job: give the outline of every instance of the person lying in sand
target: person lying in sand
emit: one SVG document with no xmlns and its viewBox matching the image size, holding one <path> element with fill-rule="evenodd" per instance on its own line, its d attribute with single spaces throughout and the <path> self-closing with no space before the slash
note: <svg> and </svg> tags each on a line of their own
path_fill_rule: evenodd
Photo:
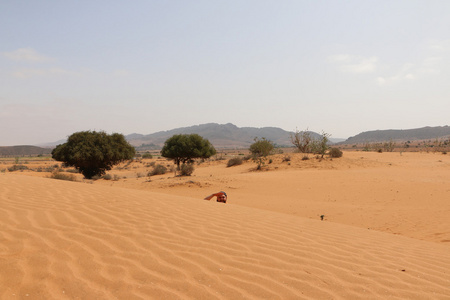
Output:
<svg viewBox="0 0 450 300">
<path fill-rule="evenodd" d="M 204 200 L 211 200 L 215 195 L 217 198 L 217 202 L 219 202 L 226 203 L 227 199 L 227 194 L 225 192 L 221 191 L 222 192 L 214 193 L 204 198 Z"/>
</svg>

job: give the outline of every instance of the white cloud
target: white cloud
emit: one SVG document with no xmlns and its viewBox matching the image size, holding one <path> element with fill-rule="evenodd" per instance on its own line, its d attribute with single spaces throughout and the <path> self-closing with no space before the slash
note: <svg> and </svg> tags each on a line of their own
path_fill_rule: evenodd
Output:
<svg viewBox="0 0 450 300">
<path fill-rule="evenodd" d="M 405 63 L 395 75 L 389 76 L 379 76 L 377 79 L 378 84 L 381 85 L 392 84 L 392 83 L 404 80 L 412 80 L 416 79 L 416 75 L 413 73 L 417 73 L 417 69 L 414 64 L 410 63 Z"/>
<path fill-rule="evenodd" d="M 53 61 L 54 59 L 45 56 L 40 54 L 32 48 L 19 48 L 19 49 L 9 52 L 2 52 L 3 56 L 7 57 L 7 58 L 15 61 L 24 62 L 30 62 L 35 63 Z"/>
<path fill-rule="evenodd" d="M 376 71 L 378 62 L 378 58 L 374 56 L 370 57 L 366 57 L 358 56 L 343 54 L 337 54 L 339 55 L 334 55 L 327 57 L 330 62 L 338 65 L 340 70 L 344 72 L 355 73 L 371 73 Z"/>
<path fill-rule="evenodd" d="M 113 76 L 121 77 L 125 77 L 130 75 L 130 72 L 128 70 L 122 69 L 117 69 L 119 70 L 114 70 L 112 73 Z"/>
<path fill-rule="evenodd" d="M 449 51 L 450 49 L 450 40 L 433 40 L 428 43 L 429 45 L 429 49 L 435 52 L 442 52 Z"/>
<path fill-rule="evenodd" d="M 17 70 L 12 73 L 13 77 L 19 78 L 21 79 L 25 79 L 38 76 L 59 75 L 75 75 L 78 73 L 68 71 L 60 68 L 49 68 L 45 69 L 27 68 L 23 68 L 25 69 L 21 69 Z"/>
</svg>

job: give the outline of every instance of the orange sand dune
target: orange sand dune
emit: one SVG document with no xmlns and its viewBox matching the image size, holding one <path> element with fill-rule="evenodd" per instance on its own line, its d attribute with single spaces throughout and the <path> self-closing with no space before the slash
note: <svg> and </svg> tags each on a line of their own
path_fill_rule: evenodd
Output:
<svg viewBox="0 0 450 300">
<path fill-rule="evenodd" d="M 251 203 L 236 203 L 222 204 L 185 196 L 179 196 L 140 190 L 64 181 L 5 173 L 0 174 L 0 299 L 305 299 L 450 299 L 450 252 L 447 244 L 415 239 L 338 223 L 249 207 Z M 256 174 L 263 185 L 267 173 Z M 240 183 L 228 181 L 230 187 Z"/>
<path fill-rule="evenodd" d="M 344 157 L 337 159 L 320 161 L 315 159 L 301 161 L 303 154 L 285 154 L 272 157 L 274 163 L 266 165 L 270 171 L 254 172 L 255 164 L 250 161 L 240 166 L 226 168 L 226 161 L 204 163 L 197 166 L 191 177 L 173 177 L 173 173 L 164 175 L 151 177 L 151 182 L 146 178 L 129 178 L 116 182 L 100 181 L 95 183 L 155 191 L 167 194 L 192 197 L 202 199 L 213 192 L 224 190 L 229 194 L 229 203 L 277 212 L 318 220 L 320 215 L 325 215 L 326 221 L 396 234 L 450 245 L 450 156 L 439 153 L 404 153 L 344 152 Z M 281 162 L 286 155 L 291 158 L 291 162 Z"/>
</svg>

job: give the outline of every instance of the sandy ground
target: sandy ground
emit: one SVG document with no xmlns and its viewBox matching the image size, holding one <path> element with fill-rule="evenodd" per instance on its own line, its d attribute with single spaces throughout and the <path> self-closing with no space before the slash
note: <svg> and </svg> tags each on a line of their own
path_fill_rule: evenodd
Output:
<svg viewBox="0 0 450 300">
<path fill-rule="evenodd" d="M 49 179 L 49 172 L 0 172 L 0 299 L 432 299 L 450 299 L 450 156 L 439 153 L 401 153 L 345 152 L 343 158 L 319 160 L 314 158 L 304 161 L 301 154 L 281 154 L 273 156 L 265 171 L 254 171 L 255 163 L 249 162 L 227 169 L 226 160 L 206 162 L 199 164 L 191 177 L 174 177 L 173 173 L 147 177 L 150 162 L 171 165 L 164 159 L 144 160 L 120 165 L 109 172 L 120 180 L 83 181 L 77 174 L 78 182 Z M 227 204 L 201 200 L 206 196 L 222 189 L 229 196 Z M 37 162 L 43 165 L 56 162 Z M 9 166 L 4 162 L 0 169 Z"/>
</svg>

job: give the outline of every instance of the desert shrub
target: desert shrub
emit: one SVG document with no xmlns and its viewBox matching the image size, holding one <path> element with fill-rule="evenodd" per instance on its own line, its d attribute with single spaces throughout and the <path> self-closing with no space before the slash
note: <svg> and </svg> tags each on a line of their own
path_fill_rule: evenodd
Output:
<svg viewBox="0 0 450 300">
<path fill-rule="evenodd" d="M 74 175 L 72 174 L 67 174 L 59 172 L 53 172 L 50 177 L 50 178 L 54 179 L 63 180 L 72 181 L 76 181 L 76 179 Z"/>
<path fill-rule="evenodd" d="M 243 159 L 239 157 L 236 157 L 232 158 L 228 161 L 227 166 L 228 167 L 239 165 L 241 165 L 243 163 Z"/>
<path fill-rule="evenodd" d="M 94 180 L 98 180 L 102 178 L 102 176 L 97 174 L 97 175 L 92 176 L 90 179 Z"/>
<path fill-rule="evenodd" d="M 193 173 L 194 169 L 194 167 L 193 165 L 188 163 L 189 164 L 182 164 L 180 167 L 180 168 L 179 172 L 181 176 L 189 176 Z"/>
<path fill-rule="evenodd" d="M 251 147 L 249 149 L 252 155 L 252 159 L 257 163 L 257 170 L 260 170 L 265 163 L 266 158 L 267 160 L 267 156 L 273 153 L 274 147 L 273 142 L 263 137 L 262 139 L 255 138 L 253 144 L 249 146 Z"/>
<path fill-rule="evenodd" d="M 8 171 L 12 172 L 17 171 L 29 170 L 28 169 L 28 167 L 23 165 L 14 165 L 10 167 L 9 166 Z"/>
<path fill-rule="evenodd" d="M 167 172 L 167 168 L 164 166 L 160 164 L 153 166 L 153 170 L 148 173 L 148 176 L 161 175 L 166 173 Z"/>
<path fill-rule="evenodd" d="M 226 159 L 223 154 L 222 152 L 220 155 L 216 155 L 214 159 L 216 161 L 221 161 Z"/>
<path fill-rule="evenodd" d="M 442 154 L 446 155 L 448 153 L 445 151 L 443 151 Z"/>
<path fill-rule="evenodd" d="M 102 179 L 107 180 L 112 180 L 112 178 L 113 178 L 111 174 L 106 174 L 102 176 Z"/>
<path fill-rule="evenodd" d="M 72 173 L 79 173 L 81 172 L 77 169 L 71 168 L 73 169 L 66 169 L 65 172 Z"/>
<path fill-rule="evenodd" d="M 304 155 L 302 158 L 303 161 L 308 160 L 310 159 L 308 155 Z"/>
<path fill-rule="evenodd" d="M 282 160 L 282 162 L 287 162 L 291 161 L 291 157 L 289 155 L 285 155 Z"/>
<path fill-rule="evenodd" d="M 273 160 L 271 159 L 270 158 L 268 163 L 271 164 L 273 163 Z"/>
<path fill-rule="evenodd" d="M 50 172 L 57 171 L 61 172 L 62 170 L 59 165 L 60 164 L 55 164 L 55 165 L 44 167 L 40 167 L 36 168 L 36 172 Z"/>
<path fill-rule="evenodd" d="M 331 148 L 329 152 L 330 157 L 335 158 L 337 158 L 342 157 L 343 153 L 339 148 Z"/>
<path fill-rule="evenodd" d="M 153 158 L 152 154 L 151 154 L 147 152 L 146 154 L 145 152 L 142 156 L 143 159 L 152 159 Z"/>
<path fill-rule="evenodd" d="M 145 166 L 148 167 L 153 167 L 157 164 L 155 163 L 157 162 L 153 161 L 149 163 Z"/>
<path fill-rule="evenodd" d="M 247 161 L 251 159 L 253 157 L 251 155 L 247 155 L 243 157 L 243 159 L 242 157 L 243 161 Z"/>
</svg>

